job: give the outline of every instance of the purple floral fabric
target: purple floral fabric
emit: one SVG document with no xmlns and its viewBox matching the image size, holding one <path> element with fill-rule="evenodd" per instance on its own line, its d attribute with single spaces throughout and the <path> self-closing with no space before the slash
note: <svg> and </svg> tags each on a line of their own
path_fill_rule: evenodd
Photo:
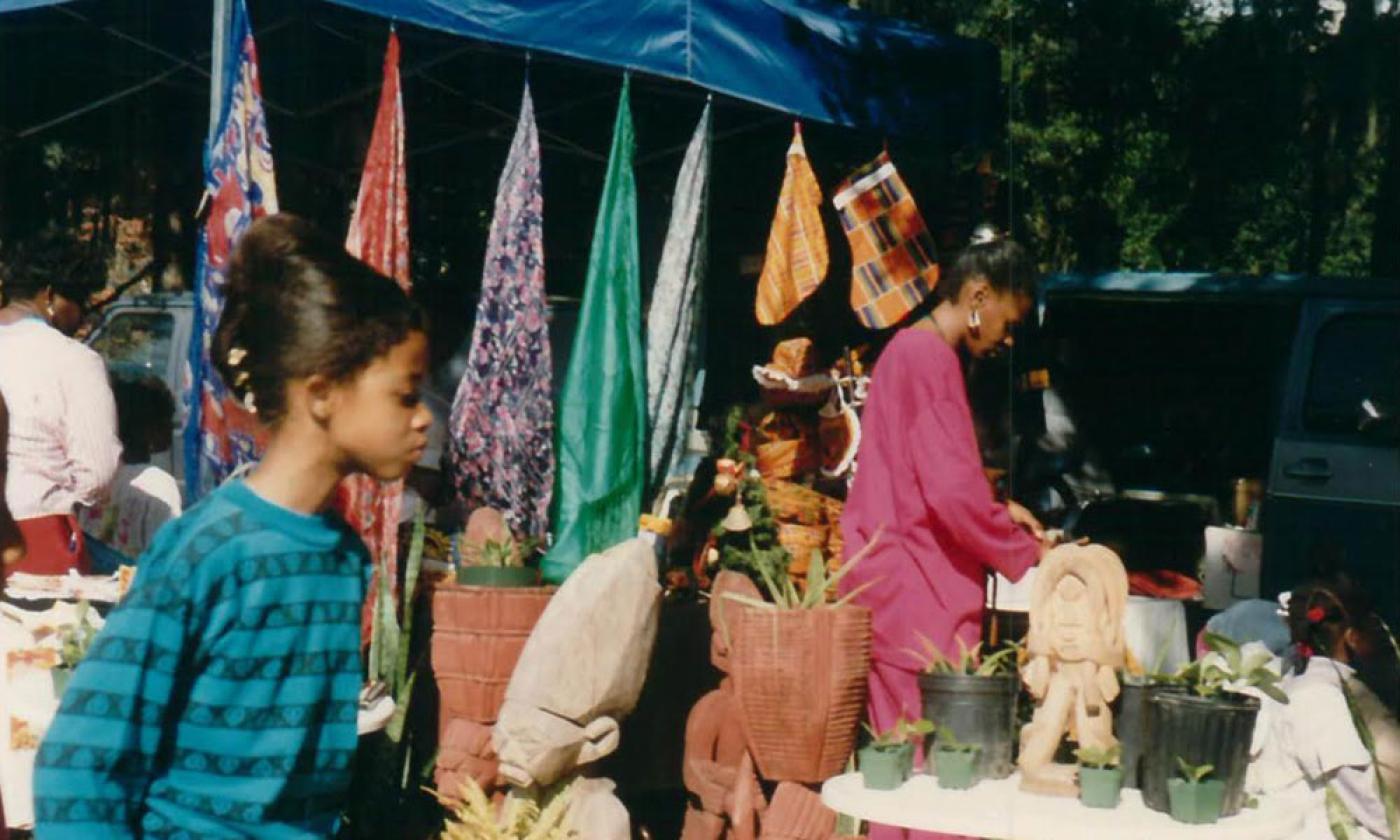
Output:
<svg viewBox="0 0 1400 840">
<path fill-rule="evenodd" d="M 553 409 L 551 398 L 551 356 L 545 299 L 539 142 L 528 85 L 524 93 L 517 130 L 499 184 L 468 363 L 456 394 L 451 415 L 450 470 L 458 494 L 469 511 L 485 505 L 501 510 L 515 534 L 543 537 L 548 529 L 548 515 L 554 478 Z"/>
</svg>

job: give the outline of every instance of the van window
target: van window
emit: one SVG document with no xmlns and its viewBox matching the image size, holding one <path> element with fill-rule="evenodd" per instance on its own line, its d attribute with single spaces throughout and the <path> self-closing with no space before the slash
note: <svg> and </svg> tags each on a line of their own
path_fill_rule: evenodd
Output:
<svg viewBox="0 0 1400 840">
<path fill-rule="evenodd" d="M 115 314 L 92 341 L 92 346 L 106 361 L 110 368 L 131 372 L 140 369 L 164 381 L 171 359 L 174 319 L 170 313 L 157 311 L 132 311 Z"/>
<path fill-rule="evenodd" d="M 1329 321 L 1318 331 L 1303 412 L 1303 422 L 1306 432 L 1353 436 L 1393 442 L 1400 439 L 1400 351 L 1400 315 L 1391 314 L 1342 315 Z"/>
</svg>

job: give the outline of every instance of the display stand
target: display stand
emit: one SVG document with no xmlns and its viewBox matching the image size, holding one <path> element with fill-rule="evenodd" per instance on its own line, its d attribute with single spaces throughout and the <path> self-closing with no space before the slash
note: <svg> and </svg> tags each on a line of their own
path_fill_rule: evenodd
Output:
<svg viewBox="0 0 1400 840">
<path fill-rule="evenodd" d="M 1121 806 L 1112 810 L 1089 809 L 1073 798 L 1040 796 L 1020 791 L 1019 773 L 1007 779 L 981 782 L 968 791 L 942 790 L 933 776 L 918 774 L 896 791 L 867 790 L 858 772 L 829 779 L 822 788 L 822 803 L 839 813 L 875 823 L 912 829 L 1008 840 L 1193 840 L 1268 840 L 1291 837 L 1303 828 L 1305 803 L 1282 800 L 1277 797 L 1259 797 L 1259 806 L 1211 825 L 1189 825 L 1176 822 L 1167 815 L 1146 808 L 1137 790 L 1123 790 Z"/>
</svg>

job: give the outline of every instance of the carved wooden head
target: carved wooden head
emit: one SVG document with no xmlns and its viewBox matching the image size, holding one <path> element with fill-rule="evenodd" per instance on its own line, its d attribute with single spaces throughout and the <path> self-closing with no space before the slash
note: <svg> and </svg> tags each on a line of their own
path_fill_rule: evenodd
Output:
<svg viewBox="0 0 1400 840">
<path fill-rule="evenodd" d="M 1127 575 L 1120 559 L 1114 552 L 1100 545 L 1063 545 L 1049 552 L 1038 567 L 1031 599 L 1028 651 L 1031 656 L 1049 656 L 1066 662 L 1093 661 L 1116 668 L 1122 667 L 1124 660 L 1123 616 L 1128 594 Z"/>
</svg>

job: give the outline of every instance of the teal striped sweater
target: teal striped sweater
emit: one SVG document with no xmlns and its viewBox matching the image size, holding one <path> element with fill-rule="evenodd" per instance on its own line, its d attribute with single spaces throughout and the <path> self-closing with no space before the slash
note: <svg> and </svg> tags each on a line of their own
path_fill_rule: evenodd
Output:
<svg viewBox="0 0 1400 840">
<path fill-rule="evenodd" d="M 241 481 L 230 482 L 161 531 L 141 562 L 130 594 L 113 612 L 74 677 L 38 753 L 34 781 L 38 840 L 103 837 L 291 838 L 328 836 L 335 830 L 349 784 L 356 741 L 357 698 L 361 682 L 359 618 L 368 569 L 363 543 L 337 519 L 297 514 L 261 499 Z"/>
</svg>

